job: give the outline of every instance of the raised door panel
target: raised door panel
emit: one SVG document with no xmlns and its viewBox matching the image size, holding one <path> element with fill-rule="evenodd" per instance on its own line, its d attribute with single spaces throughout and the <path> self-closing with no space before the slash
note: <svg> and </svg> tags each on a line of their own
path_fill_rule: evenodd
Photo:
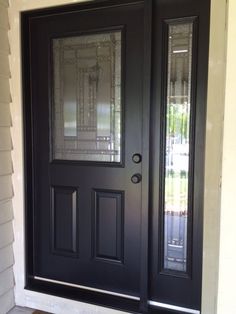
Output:
<svg viewBox="0 0 236 314">
<path fill-rule="evenodd" d="M 123 263 L 124 233 L 124 192 L 120 191 L 94 191 L 95 195 L 94 200 L 95 200 L 94 209 L 94 238 L 95 250 L 94 254 L 96 259 L 112 262 L 116 262 Z"/>
<path fill-rule="evenodd" d="M 51 206 L 52 212 L 52 224 L 51 228 L 52 232 L 52 251 L 54 254 L 65 255 L 78 255 L 78 230 L 77 226 L 78 204 L 77 200 L 78 198 L 78 193 L 75 188 L 65 187 L 57 187 L 52 188 L 51 192 L 52 196 L 52 202 Z"/>
</svg>

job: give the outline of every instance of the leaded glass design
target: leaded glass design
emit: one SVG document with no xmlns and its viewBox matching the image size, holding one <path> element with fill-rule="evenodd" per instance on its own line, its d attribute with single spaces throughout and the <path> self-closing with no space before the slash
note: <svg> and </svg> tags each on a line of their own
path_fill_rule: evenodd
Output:
<svg viewBox="0 0 236 314">
<path fill-rule="evenodd" d="M 191 103 L 191 85 L 192 53 L 192 42 L 193 22 L 188 23 L 172 23 L 168 25 L 169 30 L 168 47 L 168 75 L 167 88 L 166 115 L 165 176 L 164 215 L 164 268 L 170 270 L 181 271 L 186 272 L 187 254 L 187 236 L 188 214 L 189 158 L 190 128 L 190 116 L 192 108 Z"/>
<path fill-rule="evenodd" d="M 54 98 L 52 114 L 52 149 L 53 159 L 107 162 L 121 162 L 121 88 L 121 31 L 112 31 L 114 32 L 63 38 L 53 39 L 52 45 L 53 55 L 53 77 L 54 81 L 53 88 Z"/>
</svg>

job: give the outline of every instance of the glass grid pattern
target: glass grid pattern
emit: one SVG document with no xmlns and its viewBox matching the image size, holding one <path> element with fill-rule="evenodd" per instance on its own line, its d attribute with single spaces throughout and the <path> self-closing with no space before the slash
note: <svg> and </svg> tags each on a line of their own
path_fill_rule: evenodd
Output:
<svg viewBox="0 0 236 314">
<path fill-rule="evenodd" d="M 121 118 L 121 31 L 114 31 L 114 32 L 63 38 L 53 39 L 53 62 L 54 98 L 52 114 L 52 149 L 53 159 L 60 160 L 70 160 L 108 162 L 121 162 L 121 136 L 122 132 L 121 127 L 122 123 Z"/>
<path fill-rule="evenodd" d="M 187 258 L 187 242 L 188 214 L 189 158 L 190 127 L 191 105 L 191 87 L 192 65 L 192 44 L 193 22 L 188 23 L 172 23 L 168 25 L 168 74 L 167 89 L 166 112 L 165 165 L 165 184 L 164 207 L 164 269 L 177 271 L 186 272 Z"/>
</svg>

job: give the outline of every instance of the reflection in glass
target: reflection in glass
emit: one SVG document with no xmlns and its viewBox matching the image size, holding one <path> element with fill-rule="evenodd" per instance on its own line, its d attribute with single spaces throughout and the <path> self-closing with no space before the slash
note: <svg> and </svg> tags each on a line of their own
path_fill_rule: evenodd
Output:
<svg viewBox="0 0 236 314">
<path fill-rule="evenodd" d="M 54 85 L 54 100 L 52 116 L 53 118 L 53 131 L 52 133 L 53 153 L 53 159 L 117 162 L 121 162 L 121 106 L 120 102 L 121 96 L 120 88 L 121 80 L 121 31 L 115 31 L 109 33 L 63 38 L 53 39 L 53 57 L 54 67 L 53 71 Z"/>
<path fill-rule="evenodd" d="M 168 80 L 167 93 L 166 116 L 166 147 L 165 171 L 164 224 L 164 268 L 166 269 L 186 272 L 187 252 L 188 193 L 189 175 L 189 152 L 190 130 L 191 94 L 191 79 L 192 57 L 192 22 L 190 23 L 177 23 L 168 25 L 169 30 L 168 49 Z"/>
</svg>

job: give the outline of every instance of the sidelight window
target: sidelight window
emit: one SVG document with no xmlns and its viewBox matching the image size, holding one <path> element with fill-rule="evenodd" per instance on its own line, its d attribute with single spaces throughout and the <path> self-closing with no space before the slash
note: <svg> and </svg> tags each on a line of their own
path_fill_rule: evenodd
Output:
<svg viewBox="0 0 236 314">
<path fill-rule="evenodd" d="M 168 23 L 168 65 L 167 88 L 165 111 L 165 159 L 164 182 L 164 269 L 187 272 L 188 239 L 190 192 L 189 188 L 190 182 L 190 152 L 191 132 L 192 98 L 191 92 L 192 64 L 192 44 L 193 24 L 192 21 L 188 23 Z"/>
</svg>

